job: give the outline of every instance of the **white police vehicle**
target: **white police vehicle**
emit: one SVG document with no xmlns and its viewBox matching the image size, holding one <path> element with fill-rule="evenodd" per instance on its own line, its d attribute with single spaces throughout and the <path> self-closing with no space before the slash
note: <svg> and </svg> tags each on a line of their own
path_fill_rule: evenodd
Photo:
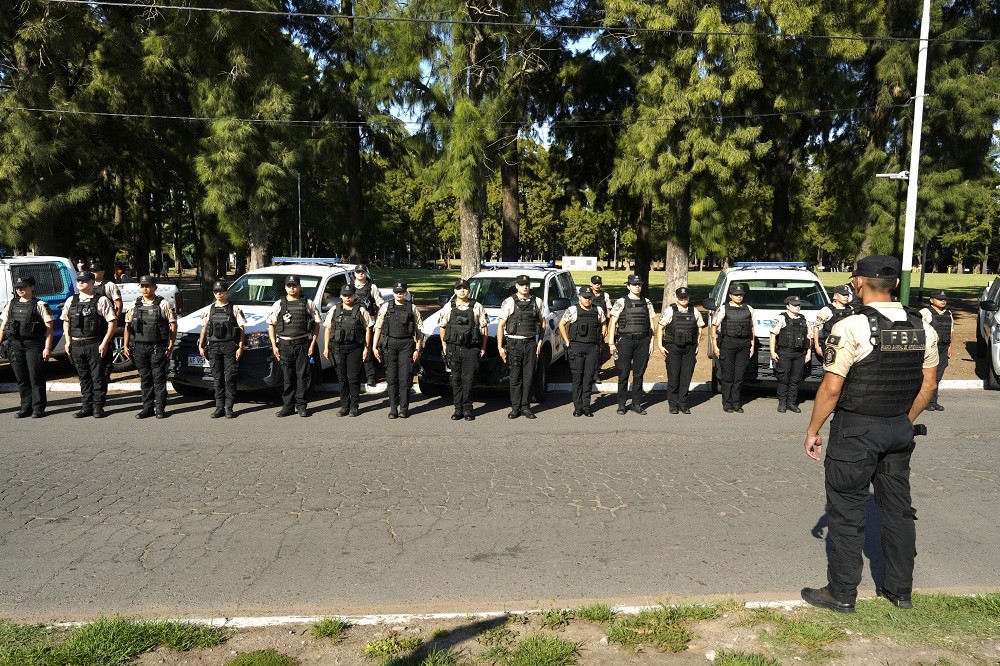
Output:
<svg viewBox="0 0 1000 666">
<path fill-rule="evenodd" d="M 240 361 L 237 383 L 238 390 L 258 390 L 281 386 L 283 382 L 281 366 L 273 356 L 266 318 L 274 303 L 285 295 L 284 282 L 287 275 L 296 275 L 300 280 L 302 296 L 315 302 L 323 321 L 330 309 L 340 302 L 340 288 L 346 284 L 353 284 L 353 264 L 346 264 L 335 258 L 298 258 L 276 257 L 271 266 L 250 271 L 231 282 L 229 300 L 240 307 L 247 320 L 244 339 L 245 351 Z M 182 395 L 202 395 L 214 385 L 207 359 L 200 356 L 197 346 L 202 327 L 201 323 L 211 303 L 178 320 L 178 333 L 168 372 L 174 389 Z M 322 370 L 333 364 L 322 356 L 324 328 L 321 324 L 315 355 L 310 361 L 313 366 L 313 385 L 320 383 Z M 392 291 L 380 288 L 381 293 Z"/>
<path fill-rule="evenodd" d="M 518 275 L 527 275 L 531 282 L 531 294 L 541 299 L 546 326 L 542 348 L 536 364 L 533 380 L 532 397 L 539 403 L 547 398 L 549 367 L 564 356 L 565 346 L 557 329 L 563 313 L 577 298 L 577 291 L 570 272 L 555 268 L 549 263 L 488 262 L 483 264 L 484 269 L 469 278 L 471 298 L 483 305 L 489 318 L 487 347 L 475 377 L 475 387 L 498 388 L 509 384 L 509 369 L 499 356 L 496 337 L 500 308 L 503 301 L 515 293 L 515 280 Z M 450 371 L 443 357 L 438 322 L 439 310 L 424 320 L 425 345 L 420 360 L 419 386 L 422 394 L 430 396 L 440 395 L 450 388 Z M 451 299 L 453 294 L 445 294 L 438 300 L 442 306 Z"/>
<path fill-rule="evenodd" d="M 6 307 L 8 302 L 16 296 L 13 285 L 23 277 L 30 276 L 36 280 L 35 297 L 44 302 L 49 306 L 53 319 L 53 355 L 65 354 L 61 316 L 63 306 L 70 297 L 77 293 L 76 276 L 75 268 L 69 258 L 53 256 L 27 256 L 5 257 L 0 250 L 0 312 Z"/>
<path fill-rule="evenodd" d="M 1000 390 L 1000 313 L 1000 278 L 994 278 L 986 287 L 980 297 L 977 322 L 977 349 L 980 355 L 986 357 L 986 368 L 984 385 L 987 390 Z"/>
<path fill-rule="evenodd" d="M 802 302 L 801 314 L 813 325 L 820 309 L 831 304 L 828 293 L 818 277 L 806 262 L 736 262 L 733 266 L 722 271 L 708 298 L 702 303 L 712 317 L 717 308 L 727 303 L 730 284 L 741 283 L 746 291 L 744 303 L 752 307 L 755 315 L 754 330 L 756 341 L 756 362 L 749 363 L 744 378 L 744 387 L 776 382 L 769 344 L 772 323 L 786 308 L 783 300 L 788 296 L 799 296 Z M 802 387 L 817 387 L 823 376 L 822 359 L 817 359 L 814 353 L 811 363 L 805 365 Z M 708 356 L 712 363 L 711 387 L 714 393 L 719 393 L 718 361 L 709 343 Z"/>
</svg>

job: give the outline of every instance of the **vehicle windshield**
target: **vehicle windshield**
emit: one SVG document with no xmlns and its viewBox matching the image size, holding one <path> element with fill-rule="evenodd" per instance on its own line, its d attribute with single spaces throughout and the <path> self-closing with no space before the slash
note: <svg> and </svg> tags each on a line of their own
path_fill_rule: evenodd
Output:
<svg viewBox="0 0 1000 666">
<path fill-rule="evenodd" d="M 255 273 L 243 275 L 231 285 L 229 293 L 229 301 L 237 305 L 256 306 L 269 306 L 285 295 L 284 282 L 288 273 L 270 274 Z M 320 278 L 316 276 L 300 275 L 301 292 L 304 297 L 311 299 L 315 299 Z"/>
<path fill-rule="evenodd" d="M 784 299 L 788 296 L 799 296 L 802 302 L 802 310 L 818 310 L 828 304 L 826 293 L 822 285 L 813 281 L 784 279 L 776 280 L 736 280 L 746 289 L 745 303 L 756 309 L 772 309 L 785 310 Z"/>
<path fill-rule="evenodd" d="M 515 276 L 475 277 L 470 280 L 470 297 L 481 303 L 485 308 L 499 308 L 506 297 L 516 294 Z M 542 284 L 541 279 L 531 278 L 531 285 L 532 295 L 540 296 Z"/>
</svg>

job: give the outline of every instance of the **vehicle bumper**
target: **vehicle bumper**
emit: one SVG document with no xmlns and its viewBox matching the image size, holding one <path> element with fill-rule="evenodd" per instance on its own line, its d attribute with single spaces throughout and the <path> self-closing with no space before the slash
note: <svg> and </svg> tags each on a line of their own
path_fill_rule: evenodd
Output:
<svg viewBox="0 0 1000 666">
<path fill-rule="evenodd" d="M 254 349 L 245 351 L 238 363 L 237 390 L 246 391 L 267 389 L 282 385 L 282 372 L 270 349 Z M 210 368 L 205 360 L 205 366 L 190 363 L 190 357 L 198 357 L 197 347 L 180 343 L 172 354 L 167 377 L 172 381 L 188 385 L 205 388 L 214 388 L 214 383 Z"/>
</svg>

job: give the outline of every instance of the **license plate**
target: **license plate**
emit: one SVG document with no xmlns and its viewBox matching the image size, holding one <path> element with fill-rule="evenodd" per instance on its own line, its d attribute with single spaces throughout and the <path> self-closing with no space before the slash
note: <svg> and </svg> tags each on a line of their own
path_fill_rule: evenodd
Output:
<svg viewBox="0 0 1000 666">
<path fill-rule="evenodd" d="M 208 364 L 208 360 L 199 355 L 189 355 L 187 365 L 197 367 L 206 367 Z"/>
</svg>

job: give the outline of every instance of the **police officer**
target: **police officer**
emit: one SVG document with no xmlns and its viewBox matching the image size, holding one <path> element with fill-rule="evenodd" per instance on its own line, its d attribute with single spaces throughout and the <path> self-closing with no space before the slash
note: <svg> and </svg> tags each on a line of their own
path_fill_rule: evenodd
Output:
<svg viewBox="0 0 1000 666">
<path fill-rule="evenodd" d="M 853 296 L 851 289 L 848 285 L 839 285 L 833 291 L 833 306 L 823 306 L 817 315 L 813 331 L 813 347 L 818 359 L 822 358 L 824 353 L 823 349 L 824 341 L 828 337 L 833 326 L 842 319 L 854 313 L 854 307 L 850 304 Z"/>
<path fill-rule="evenodd" d="M 755 353 L 754 314 L 752 307 L 744 304 L 746 292 L 745 287 L 740 283 L 731 283 L 729 290 L 729 302 L 717 309 L 712 320 L 711 333 L 714 356 L 719 359 L 719 379 L 721 387 L 723 407 L 725 412 L 744 413 L 741 403 L 741 390 L 745 371 L 748 363 Z"/>
<path fill-rule="evenodd" d="M 566 353 L 572 374 L 572 396 L 574 407 L 573 417 L 587 416 L 591 417 L 592 378 L 594 374 L 594 368 L 598 362 L 600 344 L 607 336 L 607 320 L 603 311 L 595 305 L 594 293 L 590 287 L 579 288 L 578 305 L 567 307 L 559 324 L 559 332 L 566 346 Z"/>
<path fill-rule="evenodd" d="M 47 400 L 43 369 L 43 361 L 50 359 L 53 346 L 53 321 L 48 305 L 35 297 L 35 277 L 23 276 L 14 283 L 16 297 L 10 300 L 0 316 L 0 346 L 6 338 L 10 343 L 9 356 L 20 394 L 20 410 L 15 414 L 17 418 L 31 417 L 40 418 L 44 416 Z"/>
<path fill-rule="evenodd" d="M 859 260 L 851 279 L 864 305 L 859 312 L 838 322 L 827 340 L 824 361 L 825 376 L 818 390 L 804 444 L 807 456 L 819 461 L 824 441 L 819 433 L 828 416 L 833 413 L 825 465 L 825 481 L 829 522 L 828 547 L 828 586 L 802 589 L 802 599 L 815 606 L 843 613 L 853 612 L 863 567 L 862 553 L 870 487 L 874 483 L 875 503 L 881 510 L 882 541 L 885 561 L 885 578 L 880 594 L 898 608 L 911 608 L 912 576 L 915 552 L 915 515 L 910 496 L 910 459 L 914 446 L 913 422 L 930 401 L 936 384 L 937 349 L 934 330 L 916 313 L 891 300 L 890 294 L 899 282 L 900 262 L 896 257 L 877 255 Z"/>
<path fill-rule="evenodd" d="M 366 265 L 360 264 L 354 268 L 355 301 L 359 304 L 368 312 L 370 321 L 374 322 L 376 316 L 384 301 L 380 291 L 373 281 L 368 279 L 368 269 Z M 365 357 L 364 364 L 367 385 L 371 387 L 376 386 L 376 369 L 374 355 L 370 354 Z"/>
<path fill-rule="evenodd" d="M 95 262 L 90 265 L 89 271 L 93 273 L 95 279 L 94 288 L 94 292 L 95 296 L 105 296 L 111 301 L 115 309 L 117 315 L 121 315 L 123 308 L 123 302 L 119 287 L 115 282 L 105 279 L 106 270 L 104 265 L 100 262 Z"/>
<path fill-rule="evenodd" d="M 656 338 L 659 350 L 664 355 L 668 382 L 667 396 L 670 414 L 680 413 L 691 414 L 688 404 L 689 389 L 695 365 L 702 332 L 706 324 L 700 312 L 690 305 L 690 291 L 685 285 L 674 290 L 677 302 L 664 309 L 658 322 Z"/>
<path fill-rule="evenodd" d="M 205 313 L 201 323 L 202 327 L 198 343 L 198 350 L 201 356 L 209 360 L 214 383 L 215 409 L 210 416 L 215 419 L 224 416 L 228 419 L 235 418 L 234 407 L 239 360 L 243 354 L 246 320 L 242 311 L 237 305 L 230 303 L 228 298 L 229 286 L 228 282 L 216 281 L 213 285 L 214 302 Z"/>
<path fill-rule="evenodd" d="M 951 340 L 953 335 L 954 323 L 953 313 L 947 307 L 948 298 L 946 292 L 939 290 L 932 293 L 929 297 L 930 306 L 921 309 L 920 313 L 925 322 L 929 323 L 935 331 L 938 338 L 937 347 L 939 358 L 937 369 L 936 379 L 938 386 L 948 365 L 952 352 Z M 938 403 L 938 389 L 936 388 L 930 403 L 927 407 L 927 411 L 943 411 L 944 407 Z"/>
<path fill-rule="evenodd" d="M 522 415 L 529 419 L 537 418 L 530 409 L 530 395 L 536 358 L 541 351 L 546 323 L 543 314 L 541 300 L 531 295 L 530 278 L 526 275 L 518 275 L 515 281 L 516 293 L 503 301 L 500 309 L 497 333 L 498 352 L 502 360 L 510 365 L 510 388 L 511 410 L 507 418 L 512 419 Z"/>
<path fill-rule="evenodd" d="M 590 280 L 590 287 L 594 295 L 593 301 L 595 307 L 601 310 L 606 320 L 610 322 L 610 313 L 612 304 L 608 293 L 603 291 L 603 281 L 601 276 L 597 275 L 593 275 Z M 606 339 L 602 339 L 598 344 L 599 354 L 595 367 L 593 377 L 593 381 L 595 384 L 600 382 L 600 371 L 603 366 L 604 362 L 611 358 Z"/>
<path fill-rule="evenodd" d="M 609 347 L 612 354 L 617 354 L 617 368 L 619 373 L 618 390 L 618 414 L 623 415 L 627 413 L 626 402 L 629 396 L 628 383 L 630 371 L 632 376 L 631 411 L 644 416 L 648 412 L 642 407 L 643 393 L 643 378 L 648 362 L 652 341 L 652 335 L 656 321 L 654 308 L 650 300 L 640 297 L 644 282 L 639 275 L 630 275 L 627 281 L 629 293 L 626 297 L 617 300 L 611 309 L 609 331 L 612 337 Z"/>
<path fill-rule="evenodd" d="M 412 384 L 412 369 L 420 354 L 423 338 L 421 330 L 423 324 L 421 316 L 413 304 L 406 301 L 408 286 L 405 282 L 398 282 L 393 285 L 393 301 L 381 306 L 375 323 L 372 343 L 375 357 L 385 365 L 390 409 L 388 419 L 408 418 L 409 395 Z"/>
<path fill-rule="evenodd" d="M 177 330 L 176 315 L 168 302 L 155 294 L 156 282 L 152 276 L 144 275 L 139 282 L 141 295 L 125 315 L 124 352 L 127 358 L 133 358 L 140 377 L 142 408 L 135 418 L 143 419 L 155 415 L 158 419 L 165 418 L 166 392 L 166 373 L 168 360 L 173 349 Z"/>
<path fill-rule="evenodd" d="M 801 300 L 796 294 L 785 298 L 786 311 L 773 320 L 769 338 L 769 350 L 778 383 L 777 391 L 778 401 L 777 412 L 782 413 L 789 411 L 796 413 L 802 412 L 798 405 L 798 392 L 805 366 L 811 359 L 811 345 L 812 339 L 809 323 L 801 313 Z"/>
<path fill-rule="evenodd" d="M 337 416 L 359 416 L 361 362 L 367 359 L 372 340 L 372 322 L 367 310 L 356 299 L 356 288 L 349 284 L 341 287 L 341 302 L 329 310 L 325 321 L 324 346 L 324 356 L 335 361 L 340 387 L 341 408 Z"/>
<path fill-rule="evenodd" d="M 488 337 L 488 316 L 483 305 L 470 297 L 470 282 L 460 278 L 455 284 L 453 297 L 444 306 L 438 315 L 439 335 L 442 345 L 442 352 L 450 367 L 454 410 L 451 420 L 463 419 L 470 421 L 474 420 L 472 397 L 472 388 L 480 360 L 485 356 Z"/>
<path fill-rule="evenodd" d="M 75 418 L 93 417 L 102 419 L 106 416 L 104 409 L 107 393 L 106 359 L 117 329 L 117 313 L 111 300 L 105 296 L 96 294 L 94 274 L 88 271 L 77 274 L 79 293 L 71 297 L 64 306 L 61 316 L 66 337 L 66 352 L 71 359 L 79 378 L 82 397 L 81 409 L 74 414 Z"/>
<path fill-rule="evenodd" d="M 286 417 L 298 412 L 300 417 L 308 417 L 306 396 L 310 380 L 309 359 L 315 356 L 319 332 L 320 314 L 312 300 L 302 295 L 300 281 L 297 275 L 288 275 L 284 280 L 285 295 L 274 304 L 266 319 L 274 357 L 281 365 L 283 376 L 283 407 L 275 416 Z"/>
</svg>

